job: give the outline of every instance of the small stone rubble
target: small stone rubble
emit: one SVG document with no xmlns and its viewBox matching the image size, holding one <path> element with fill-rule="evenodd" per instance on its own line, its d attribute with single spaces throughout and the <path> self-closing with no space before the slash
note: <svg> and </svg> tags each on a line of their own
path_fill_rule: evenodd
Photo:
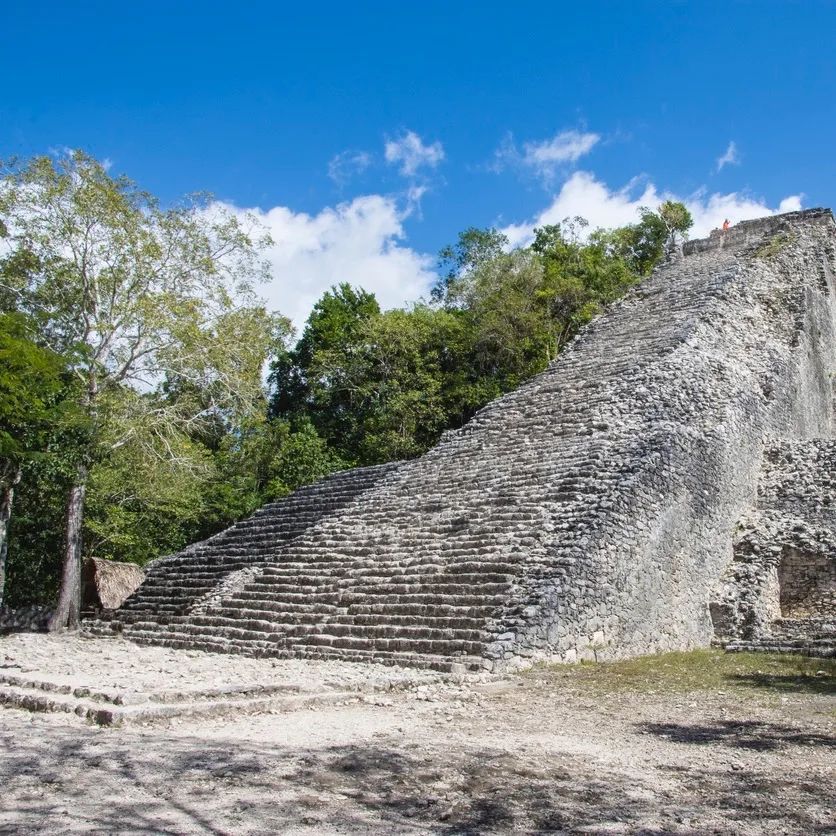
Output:
<svg viewBox="0 0 836 836">
<path fill-rule="evenodd" d="M 451 671 L 507 668 L 533 662 L 610 658 L 706 645 L 729 624 L 732 638 L 740 623 L 774 623 L 744 602 L 761 581 L 733 545 L 736 525 L 754 506 L 765 447 L 831 437 L 833 424 L 832 374 L 836 371 L 836 238 L 830 210 L 810 210 L 745 223 L 703 242 L 695 241 L 589 326 L 549 369 L 493 403 L 419 459 L 386 467 L 347 472 L 303 490 L 208 541 L 157 562 L 136 594 L 111 619 L 90 625 L 97 632 L 118 631 L 133 641 L 273 657 L 386 662 Z"/>
</svg>

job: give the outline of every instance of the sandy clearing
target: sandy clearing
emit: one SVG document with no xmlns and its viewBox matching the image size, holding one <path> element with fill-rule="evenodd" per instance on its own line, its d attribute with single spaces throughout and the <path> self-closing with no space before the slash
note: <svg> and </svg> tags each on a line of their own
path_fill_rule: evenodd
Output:
<svg viewBox="0 0 836 836">
<path fill-rule="evenodd" d="M 133 727 L 99 729 L 72 715 L 31 714 L 17 709 L 0 710 L 0 833 L 251 834 L 290 833 L 643 833 L 836 834 L 836 698 L 829 692 L 800 693 L 760 700 L 721 691 L 695 694 L 593 693 L 560 676 L 518 676 L 499 681 L 432 682 L 413 671 L 395 689 L 341 704 L 280 714 L 236 715 L 214 719 L 185 718 Z M 80 649 L 69 640 L 13 636 L 0 639 L 0 664 L 18 664 L 24 646 L 33 662 L 58 675 Z M 288 664 L 282 676 L 303 675 L 311 688 L 337 677 L 402 677 L 352 665 Z M 228 683 L 236 666 L 265 661 L 166 651 L 171 666 L 192 676 L 221 667 Z M 160 650 L 104 640 L 100 651 L 118 668 L 121 656 Z M 277 669 L 267 662 L 262 670 L 278 679 Z M 172 675 L 163 664 L 162 679 Z"/>
</svg>

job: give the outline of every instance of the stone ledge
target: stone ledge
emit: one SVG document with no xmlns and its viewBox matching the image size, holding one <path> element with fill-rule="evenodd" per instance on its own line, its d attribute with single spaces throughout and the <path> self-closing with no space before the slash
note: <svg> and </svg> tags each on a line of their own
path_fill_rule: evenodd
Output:
<svg viewBox="0 0 836 836">
<path fill-rule="evenodd" d="M 717 229 L 711 231 L 709 238 L 689 240 L 683 246 L 683 254 L 687 256 L 712 250 L 745 247 L 766 235 L 775 233 L 797 223 L 807 223 L 834 224 L 834 218 L 831 208 L 815 208 L 802 211 L 777 215 L 741 222 L 725 230 Z"/>
</svg>

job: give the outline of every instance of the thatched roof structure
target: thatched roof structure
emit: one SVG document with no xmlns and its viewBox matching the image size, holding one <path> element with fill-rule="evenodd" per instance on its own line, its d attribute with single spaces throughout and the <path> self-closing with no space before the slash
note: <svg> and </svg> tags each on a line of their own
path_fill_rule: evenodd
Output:
<svg viewBox="0 0 836 836">
<path fill-rule="evenodd" d="M 89 558 L 85 563 L 82 570 L 82 579 L 83 589 L 82 606 L 83 610 L 100 609 L 117 609 L 125 600 L 144 580 L 144 571 L 135 564 L 93 558 Z"/>
</svg>

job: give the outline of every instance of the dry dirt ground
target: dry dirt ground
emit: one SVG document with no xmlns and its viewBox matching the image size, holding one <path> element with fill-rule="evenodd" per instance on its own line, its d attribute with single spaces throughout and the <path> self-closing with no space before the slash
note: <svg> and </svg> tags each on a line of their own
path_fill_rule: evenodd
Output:
<svg viewBox="0 0 836 836">
<path fill-rule="evenodd" d="M 836 834 L 836 663 L 786 657 L 727 656 L 717 651 L 667 655 L 630 662 L 538 669 L 502 679 L 438 680 L 423 674 L 369 666 L 270 661 L 142 648 L 120 641 L 20 635 L 0 637 L 0 672 L 121 687 L 188 685 L 297 678 L 309 693 L 332 688 L 330 702 L 278 713 L 231 714 L 220 718 L 184 717 L 103 729 L 72 714 L 32 713 L 16 708 L 0 709 L 0 834 L 466 834 L 509 833 Z M 348 683 L 355 696 L 334 701 L 334 679 Z"/>
</svg>

